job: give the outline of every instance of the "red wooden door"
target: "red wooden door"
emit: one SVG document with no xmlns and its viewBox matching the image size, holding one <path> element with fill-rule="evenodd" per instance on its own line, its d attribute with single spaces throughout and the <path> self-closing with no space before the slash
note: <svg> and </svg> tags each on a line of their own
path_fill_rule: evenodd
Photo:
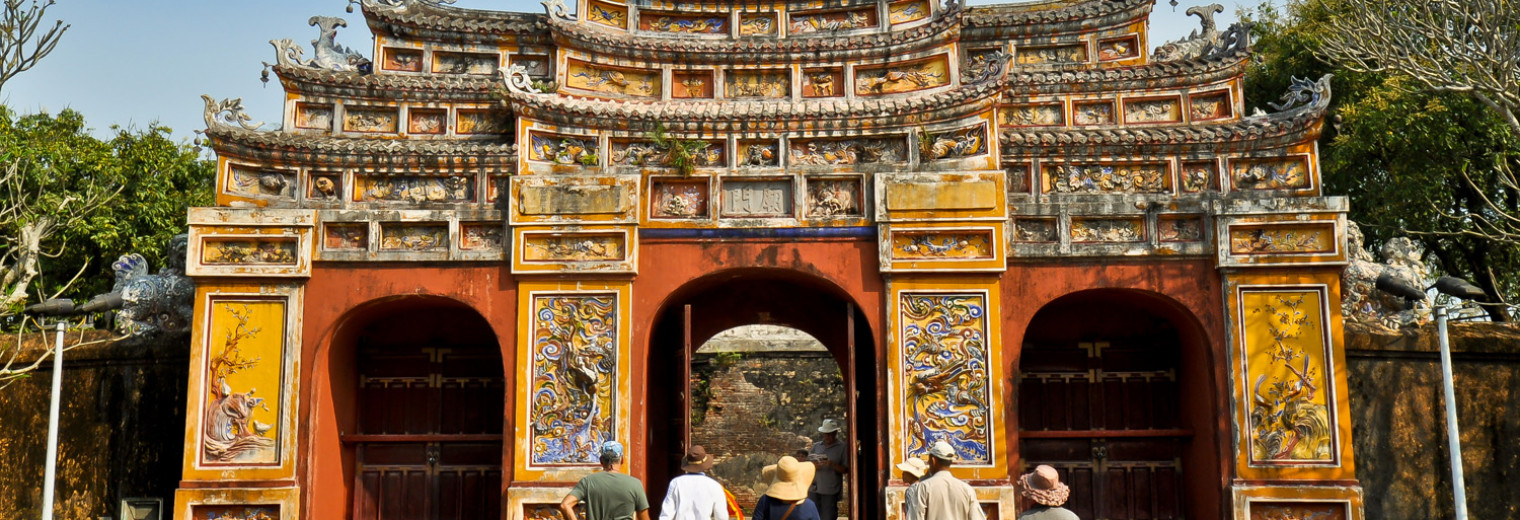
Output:
<svg viewBox="0 0 1520 520">
<path fill-rule="evenodd" d="M 1025 345 L 1020 361 L 1019 400 L 1021 458 L 1027 469 L 1041 463 L 1054 466 L 1072 489 L 1067 507 L 1085 519 L 1183 519 L 1181 463 L 1183 445 L 1192 434 L 1179 426 L 1177 379 L 1178 346 L 1147 343 L 1096 342 L 1061 345 Z"/>
<path fill-rule="evenodd" d="M 358 461 L 355 479 L 354 520 L 476 520 L 500 518 L 502 427 L 505 391 L 499 354 L 493 346 L 476 348 L 399 348 L 362 350 L 360 354 L 359 433 L 345 436 L 344 441 L 354 446 Z"/>
</svg>

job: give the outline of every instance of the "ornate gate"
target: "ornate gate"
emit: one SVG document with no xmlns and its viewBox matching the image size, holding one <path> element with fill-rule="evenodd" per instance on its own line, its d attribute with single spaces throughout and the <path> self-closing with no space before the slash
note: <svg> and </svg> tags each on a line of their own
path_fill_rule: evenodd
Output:
<svg viewBox="0 0 1520 520">
<path fill-rule="evenodd" d="M 1056 467 L 1073 490 L 1067 506 L 1084 519 L 1182 519 L 1183 499 L 1181 469 L 1182 445 L 1192 433 L 1179 427 L 1177 379 L 1178 354 L 1176 345 L 1144 342 L 1098 342 L 1058 345 L 1026 345 L 1022 355 L 1019 394 L 1021 457 L 1027 468 L 1041 463 Z"/>
<path fill-rule="evenodd" d="M 505 390 L 500 358 L 493 345 L 488 347 L 364 349 L 359 353 L 360 389 L 359 434 L 344 436 L 345 443 L 354 446 L 358 461 L 352 518 L 356 520 L 438 520 L 500 518 L 500 507 L 503 400 Z"/>
</svg>

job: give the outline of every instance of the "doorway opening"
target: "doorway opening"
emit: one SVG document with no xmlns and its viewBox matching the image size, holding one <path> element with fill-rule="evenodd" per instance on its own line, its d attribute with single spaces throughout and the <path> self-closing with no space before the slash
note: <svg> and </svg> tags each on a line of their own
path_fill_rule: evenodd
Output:
<svg viewBox="0 0 1520 520">
<path fill-rule="evenodd" d="M 355 433 L 342 435 L 342 443 L 355 454 L 352 518 L 356 520 L 387 519 L 430 520 L 459 520 L 501 517 L 502 439 L 505 390 L 500 349 L 490 325 L 478 314 L 464 306 L 448 305 L 399 308 L 373 313 L 367 323 L 359 324 L 354 359 L 358 380 Z"/>
<path fill-rule="evenodd" d="M 741 496 L 744 488 L 755 498 L 760 468 L 823 438 L 818 431 L 827 408 L 803 404 L 797 392 L 832 393 L 829 397 L 806 396 L 813 401 L 842 403 L 842 414 L 831 417 L 842 427 L 837 439 L 845 444 L 850 471 L 844 475 L 839 511 L 844 518 L 874 518 L 878 512 L 881 459 L 880 449 L 857 449 L 880 445 L 880 428 L 876 402 L 878 375 L 875 344 L 866 320 L 849 296 L 828 281 L 791 271 L 768 269 L 747 269 L 714 274 L 689 283 L 668 297 L 651 331 L 648 372 L 647 485 L 654 503 L 664 496 L 669 480 L 679 474 L 679 460 L 687 447 L 698 443 L 728 465 L 712 473 L 724 478 L 731 492 Z M 818 379 L 803 384 L 785 363 L 769 363 L 780 372 L 766 372 L 765 354 L 721 353 L 740 331 L 721 338 L 718 334 L 752 325 L 768 326 L 762 330 L 788 338 L 772 340 L 813 342 L 808 352 Z M 737 370 L 747 384 L 770 393 L 772 400 L 764 412 L 734 418 L 741 410 L 712 410 L 714 375 L 728 374 L 741 359 L 749 361 Z M 763 437 L 792 431 L 789 438 L 778 435 L 765 442 L 713 441 L 720 439 L 742 439 L 746 431 Z M 800 353 L 784 354 L 800 364 Z"/>
<path fill-rule="evenodd" d="M 1201 329 L 1186 310 L 1160 295 L 1128 290 L 1093 290 L 1073 294 L 1055 300 L 1036 313 L 1025 335 L 1019 369 L 1020 454 L 1024 472 L 1041 463 L 1054 466 L 1073 491 L 1066 507 L 1086 519 L 1157 519 L 1202 518 L 1217 515 L 1219 473 L 1210 358 Z"/>
<path fill-rule="evenodd" d="M 723 483 L 747 512 L 769 486 L 759 478 L 762 468 L 787 455 L 807 461 L 806 450 L 821 438 L 818 429 L 824 420 L 844 421 L 848 416 L 843 373 L 823 343 L 800 330 L 777 325 L 747 325 L 721 332 L 698 347 L 692 360 L 692 444 L 702 446 L 718 460 L 708 474 Z"/>
</svg>

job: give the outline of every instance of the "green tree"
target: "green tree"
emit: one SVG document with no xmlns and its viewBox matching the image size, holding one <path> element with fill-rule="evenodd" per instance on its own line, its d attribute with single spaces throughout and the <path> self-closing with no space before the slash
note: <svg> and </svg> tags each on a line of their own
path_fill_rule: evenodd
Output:
<svg viewBox="0 0 1520 520">
<path fill-rule="evenodd" d="M 1371 245 L 1403 234 L 1421 241 L 1429 253 L 1427 259 L 1449 274 L 1472 280 L 1489 293 L 1490 301 L 1513 300 L 1520 288 L 1513 273 L 1520 269 L 1520 246 L 1475 232 L 1474 217 L 1503 219 L 1502 208 L 1514 215 L 1520 200 L 1520 187 L 1508 182 L 1502 172 L 1520 165 L 1520 141 L 1509 131 L 1504 120 L 1469 95 L 1410 88 L 1407 77 L 1379 72 L 1356 72 L 1323 60 L 1325 42 L 1333 32 L 1331 16 L 1350 0 L 1305 0 L 1288 3 L 1282 12 L 1267 4 L 1253 13 L 1256 59 L 1246 78 L 1247 105 L 1261 105 L 1283 92 L 1292 76 L 1313 77 L 1334 72 L 1334 91 L 1328 124 L 1320 143 L 1326 192 L 1351 197 L 1351 219 L 1361 223 Z M 1490 314 L 1495 320 L 1506 320 L 1508 315 L 1495 309 Z"/>
<path fill-rule="evenodd" d="M 143 130 L 113 128 L 115 135 L 107 141 L 93 137 L 80 114 L 68 109 L 55 116 L 47 114 L 20 115 L 0 106 L 0 162 L 11 174 L 11 183 L 0 187 L 0 199 L 8 203 L 0 209 L 0 238 L 11 240 L 3 246 L 8 257 L 26 255 L 25 247 L 18 240 L 26 223 L 49 219 L 54 224 L 38 242 L 37 275 L 23 291 L 35 297 L 59 297 L 81 300 L 109 290 L 114 280 L 110 266 L 117 256 L 131 252 L 141 253 L 155 267 L 163 265 L 168 239 L 186 229 L 186 209 L 213 202 L 214 166 L 196 147 L 171 140 L 170 129 L 154 124 Z"/>
</svg>

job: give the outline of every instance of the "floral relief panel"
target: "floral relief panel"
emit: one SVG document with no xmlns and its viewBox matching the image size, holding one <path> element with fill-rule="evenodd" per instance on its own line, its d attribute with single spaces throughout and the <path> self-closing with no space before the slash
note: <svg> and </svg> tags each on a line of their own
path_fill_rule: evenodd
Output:
<svg viewBox="0 0 1520 520">
<path fill-rule="evenodd" d="M 383 57 L 382 64 L 382 70 L 405 72 L 423 72 L 423 51 L 414 49 L 385 48 L 382 53 Z"/>
<path fill-rule="evenodd" d="M 1323 310 L 1323 292 L 1316 290 L 1240 290 L 1239 294 L 1246 376 L 1243 381 L 1250 400 L 1249 458 L 1252 465 L 1273 465 L 1336 462 L 1336 425 L 1330 405 L 1334 398 L 1329 378 L 1332 368 L 1327 362 L 1330 351 Z"/>
<path fill-rule="evenodd" d="M 1120 163 L 1116 164 L 1057 164 L 1044 166 L 1045 176 L 1044 192 L 1087 194 L 1130 193 L 1171 193 L 1170 166 L 1166 163 Z"/>
<path fill-rule="evenodd" d="M 672 98 L 696 99 L 709 98 L 714 97 L 714 80 L 712 71 L 697 71 L 693 72 L 673 72 L 672 77 Z"/>
<path fill-rule="evenodd" d="M 616 383 L 618 352 L 618 333 L 617 296 L 613 294 L 564 294 L 560 295 L 534 295 L 532 304 L 531 389 L 528 414 L 531 429 L 529 442 L 531 463 L 536 466 L 595 466 L 598 462 L 598 446 L 605 442 L 616 440 Z"/>
<path fill-rule="evenodd" d="M 1220 91 L 1218 92 L 1201 94 L 1190 96 L 1189 100 L 1190 106 L 1190 116 L 1193 121 L 1202 121 L 1229 118 L 1232 114 L 1229 91 Z"/>
<path fill-rule="evenodd" d="M 443 109 L 410 109 L 408 113 L 408 133 L 415 134 L 443 134 L 447 127 L 448 111 Z"/>
<path fill-rule="evenodd" d="M 295 265 L 299 256 L 297 237 L 279 237 L 277 238 L 208 238 L 203 242 L 201 263 L 207 265 Z"/>
<path fill-rule="evenodd" d="M 201 464 L 211 466 L 275 465 L 279 463 L 281 396 L 284 381 L 286 304 L 283 300 L 214 298 L 209 301 L 207 343 L 201 428 Z"/>
<path fill-rule="evenodd" d="M 536 262 L 577 262 L 600 261 L 620 261 L 626 259 L 624 235 L 618 233 L 565 235 L 546 233 L 525 233 L 523 257 L 525 261 Z"/>
<path fill-rule="evenodd" d="M 906 292 L 899 295 L 899 318 L 904 387 L 904 410 L 907 433 L 905 451 L 907 456 L 923 456 L 934 442 L 945 441 L 955 449 L 959 463 L 969 465 L 991 465 L 993 460 L 991 392 L 988 383 L 991 360 L 987 340 L 989 332 L 985 293 L 910 293 Z"/>
</svg>

